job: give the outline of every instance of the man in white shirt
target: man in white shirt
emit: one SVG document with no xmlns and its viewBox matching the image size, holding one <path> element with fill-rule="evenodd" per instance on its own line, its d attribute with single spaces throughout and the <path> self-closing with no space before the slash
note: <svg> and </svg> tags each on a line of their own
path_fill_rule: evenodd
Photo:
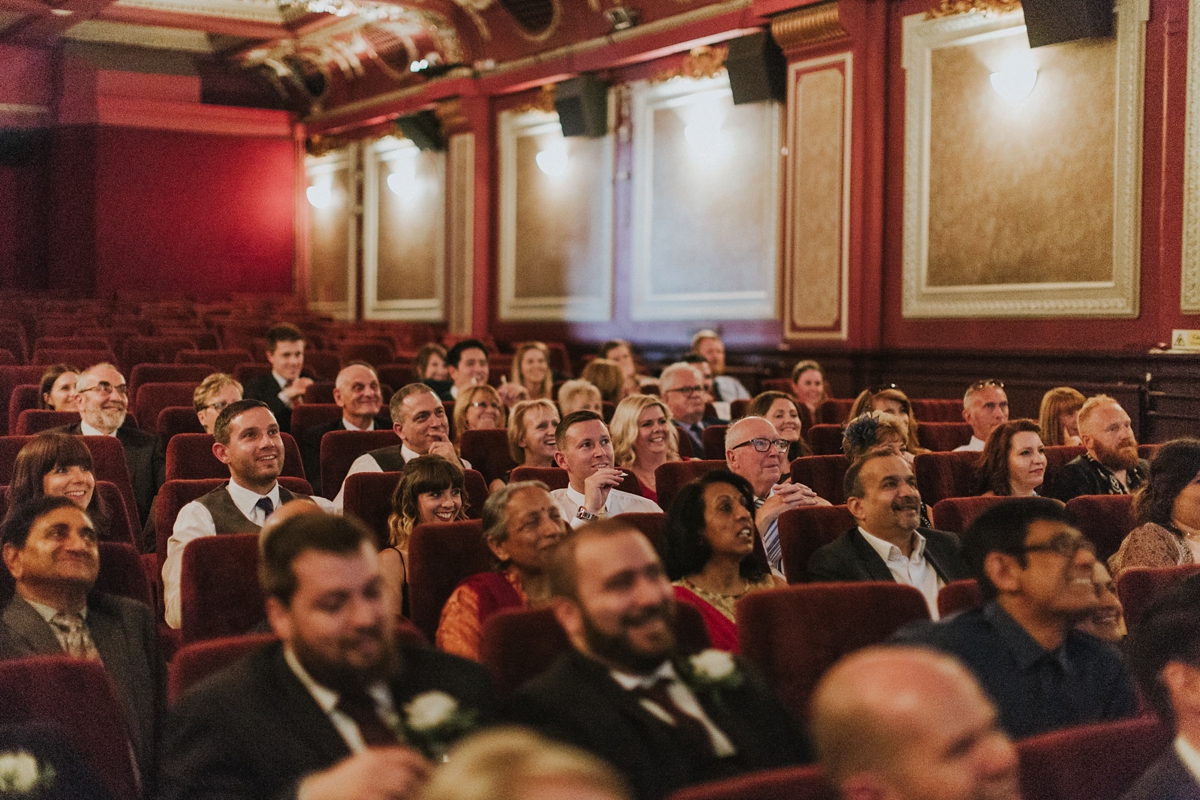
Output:
<svg viewBox="0 0 1200 800">
<path fill-rule="evenodd" d="M 993 379 L 985 379 L 974 382 L 965 393 L 963 415 L 964 420 L 971 425 L 973 434 L 969 444 L 955 448 L 955 452 L 966 451 L 983 451 L 988 437 L 995 429 L 1009 420 L 1009 406 L 1003 383 Z"/>
<path fill-rule="evenodd" d="M 960 556 L 961 544 L 955 534 L 919 527 L 921 501 L 912 469 L 904 458 L 889 452 L 870 452 L 851 466 L 846 475 L 846 506 L 858 525 L 833 542 L 818 549 L 808 561 L 808 576 L 811 581 L 891 581 L 916 587 L 925 598 L 932 619 L 938 620 L 937 595 L 941 586 L 952 581 L 972 577 Z"/>
<path fill-rule="evenodd" d="M 186 544 L 198 538 L 220 534 L 257 532 L 274 509 L 292 500 L 303 498 L 279 485 L 277 479 L 283 468 L 284 450 L 278 424 L 265 403 L 255 400 L 243 400 L 231 404 L 222 411 L 214 425 L 213 454 L 229 467 L 231 478 L 229 482 L 183 507 L 176 519 L 172 534 L 167 543 L 167 552 L 162 571 L 167 624 L 175 629 L 181 626 L 180 584 L 183 552 Z M 318 497 L 314 502 L 330 508 L 327 500 Z"/>
<path fill-rule="evenodd" d="M 751 395 L 738 379 L 723 374 L 725 370 L 725 347 L 718 334 L 714 331 L 705 329 L 696 333 L 693 338 L 692 351 L 706 359 L 712 369 L 715 392 L 714 401 L 729 403 L 738 399 L 751 399 Z"/>
<path fill-rule="evenodd" d="M 307 428 L 301 436 L 299 443 L 307 480 L 316 490 L 321 486 L 320 469 L 320 452 L 321 440 L 325 433 L 337 430 L 366 431 L 387 427 L 386 420 L 378 416 L 382 405 L 382 394 L 376 371 L 369 365 L 362 362 L 355 362 L 344 367 L 338 374 L 333 393 L 334 401 L 342 410 L 342 417 L 328 423 Z"/>
<path fill-rule="evenodd" d="M 608 430 L 601 417 L 594 412 L 584 410 L 567 414 L 555 429 L 558 451 L 555 455 L 556 464 L 568 471 L 570 484 L 567 488 L 554 490 L 551 494 L 572 527 L 578 527 L 588 521 L 627 512 L 661 513 L 662 509 L 655 503 L 643 497 L 615 489 L 624 481 L 624 472 L 614 468 L 614 452 Z"/>
</svg>

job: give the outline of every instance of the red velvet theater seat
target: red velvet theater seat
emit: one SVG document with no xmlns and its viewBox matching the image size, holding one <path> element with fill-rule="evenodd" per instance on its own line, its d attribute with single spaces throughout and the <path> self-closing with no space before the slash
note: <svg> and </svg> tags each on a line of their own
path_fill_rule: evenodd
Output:
<svg viewBox="0 0 1200 800">
<path fill-rule="evenodd" d="M 849 467 L 849 461 L 843 454 L 800 457 L 791 462 L 791 482 L 806 485 L 823 498 L 836 505 L 844 503 L 844 476 Z"/>
<path fill-rule="evenodd" d="M 1024 800 L 1075 800 L 1082 797 L 1091 800 L 1117 800 L 1169 745 L 1174 735 L 1151 716 L 1057 730 L 1017 742 L 1020 765 L 1021 791 Z"/>
<path fill-rule="evenodd" d="M 782 566 L 790 584 L 804 583 L 808 581 L 807 568 L 808 560 L 817 549 L 833 541 L 856 525 L 854 519 L 844 504 L 831 506 L 805 506 L 787 510 L 778 516 L 778 526 L 782 555 Z"/>
<path fill-rule="evenodd" d="M 491 570 L 494 557 L 484 541 L 481 522 L 471 520 L 458 522 L 422 524 L 416 525 L 409 540 L 408 569 L 410 616 L 414 624 L 430 641 L 434 641 L 443 606 L 457 585 L 464 579 L 472 575 Z"/>
<path fill-rule="evenodd" d="M 932 511 L 934 526 L 939 530 L 949 531 L 961 534 L 984 511 L 993 505 L 1005 501 L 1006 497 L 956 497 L 942 499 L 933 506 Z"/>
<path fill-rule="evenodd" d="M 839 795 L 828 783 L 823 771 L 818 766 L 805 766 L 758 772 L 729 779 L 688 787 L 670 795 L 668 800 L 837 800 Z"/>
</svg>

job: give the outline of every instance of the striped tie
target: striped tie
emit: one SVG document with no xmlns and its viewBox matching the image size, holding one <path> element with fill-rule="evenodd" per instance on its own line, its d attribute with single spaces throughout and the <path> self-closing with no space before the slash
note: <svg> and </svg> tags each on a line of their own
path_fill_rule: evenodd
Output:
<svg viewBox="0 0 1200 800">
<path fill-rule="evenodd" d="M 81 614 L 56 613 L 49 622 L 61 634 L 60 638 L 68 655 L 74 658 L 89 660 L 99 660 L 99 654 L 85 626 Z"/>
<path fill-rule="evenodd" d="M 781 546 L 778 535 L 778 525 L 777 520 L 769 525 L 762 536 L 763 545 L 769 564 L 774 568 L 779 569 L 781 564 L 782 558 Z M 765 502 L 764 500 L 755 498 L 755 508 L 756 512 Z"/>
</svg>

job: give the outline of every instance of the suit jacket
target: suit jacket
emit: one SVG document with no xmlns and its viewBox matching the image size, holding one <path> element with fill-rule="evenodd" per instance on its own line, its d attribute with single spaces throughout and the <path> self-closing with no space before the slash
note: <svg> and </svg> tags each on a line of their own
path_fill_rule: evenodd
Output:
<svg viewBox="0 0 1200 800">
<path fill-rule="evenodd" d="M 1174 747 L 1170 746 L 1130 788 L 1121 796 L 1121 800 L 1200 800 L 1200 785 L 1180 759 Z"/>
<path fill-rule="evenodd" d="M 164 744 L 159 798 L 166 800 L 178 798 L 225 798 L 238 800 L 293 797 L 300 779 L 313 772 L 323 770 L 352 755 L 345 741 L 285 661 L 282 644 L 273 641 L 190 689 L 175 705 Z M 479 665 L 429 648 L 401 645 L 402 669 L 390 686 L 397 712 L 415 695 L 437 689 L 456 697 L 463 709 L 476 709 L 484 723 L 493 715 L 492 694 L 486 671 Z"/>
<path fill-rule="evenodd" d="M 269 409 L 275 416 L 280 428 L 281 432 L 290 432 L 291 408 L 285 404 L 278 396 L 281 389 L 273 374 L 269 372 L 264 375 L 258 375 L 247 380 L 243 387 L 243 399 L 255 399 L 266 403 Z M 302 371 L 301 376 L 312 378 L 312 374 L 306 371 Z"/>
<path fill-rule="evenodd" d="M 832 542 L 816 550 L 807 562 L 808 581 L 895 581 L 886 563 L 855 527 Z M 945 583 L 972 577 L 960 555 L 961 545 L 956 534 L 919 527 L 917 531 L 926 539 L 925 557 Z"/>
<path fill-rule="evenodd" d="M 346 430 L 340 417 L 328 423 L 306 429 L 302 435 L 299 444 L 306 478 L 318 495 L 321 490 L 321 473 L 320 450 L 321 440 L 325 433 L 342 430 Z M 375 430 L 389 430 L 392 426 L 390 420 L 383 417 L 374 418 Z"/>
<path fill-rule="evenodd" d="M 150 517 L 151 505 L 159 489 L 165 481 L 165 454 L 160 436 L 124 424 L 116 433 L 116 438 L 121 442 L 132 484 L 140 522 L 144 526 Z M 53 430 L 74 435 L 82 435 L 81 422 Z"/>
<path fill-rule="evenodd" d="M 704 756 L 678 734 L 675 728 L 647 711 L 634 694 L 621 687 L 601 664 L 573 650 L 561 657 L 549 671 L 524 686 L 513 696 L 503 715 L 508 721 L 536 728 L 550 737 L 585 749 L 603 758 L 622 772 L 638 797 L 647 800 L 663 797 L 679 787 L 736 774 L 803 763 L 812 760 L 812 749 L 805 735 L 797 728 L 760 675 L 746 661 L 737 662 L 748 678 L 740 688 L 723 691 L 720 703 L 705 692 L 696 695 L 713 723 L 726 734 L 737 750 L 737 756 L 718 761 Z"/>
<path fill-rule="evenodd" d="M 692 446 L 694 459 L 704 459 L 704 450 L 702 438 L 694 434 L 689 425 L 683 423 L 678 420 L 672 420 L 679 429 L 680 434 L 687 436 Z M 728 424 L 728 421 L 713 417 L 705 417 L 698 422 L 702 429 L 715 425 L 721 425 Z"/>
<path fill-rule="evenodd" d="M 158 648 L 156 630 L 152 614 L 144 604 L 127 598 L 94 592 L 88 598 L 87 626 L 106 671 L 112 679 L 118 699 L 124 711 L 131 741 L 142 773 L 144 785 L 150 786 L 155 775 L 157 746 L 166 705 L 166 673 Z M 60 655 L 64 652 L 52 628 L 31 605 L 15 594 L 0 614 L 0 658 L 18 658 L 33 655 Z"/>
</svg>

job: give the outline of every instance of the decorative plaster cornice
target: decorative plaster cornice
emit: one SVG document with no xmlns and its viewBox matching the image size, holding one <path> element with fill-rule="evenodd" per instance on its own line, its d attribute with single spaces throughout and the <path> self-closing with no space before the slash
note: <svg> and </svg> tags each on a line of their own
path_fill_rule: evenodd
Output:
<svg viewBox="0 0 1200 800">
<path fill-rule="evenodd" d="M 787 50 L 816 43 L 831 41 L 846 37 L 847 33 L 842 26 L 839 17 L 839 2 L 833 1 L 783 14 L 773 18 L 771 22 L 771 34 L 782 49 Z"/>
<path fill-rule="evenodd" d="M 1004 14 L 1021 9 L 1021 0 L 941 0 L 938 8 L 929 10 L 926 14 L 926 20 L 968 13 Z"/>
<path fill-rule="evenodd" d="M 726 62 L 728 55 L 728 45 L 720 45 L 715 47 L 701 46 L 692 49 L 681 61 L 680 65 L 674 69 L 661 71 L 654 76 L 650 83 L 659 83 L 676 78 L 705 79 L 712 78 L 726 71 Z"/>
</svg>

